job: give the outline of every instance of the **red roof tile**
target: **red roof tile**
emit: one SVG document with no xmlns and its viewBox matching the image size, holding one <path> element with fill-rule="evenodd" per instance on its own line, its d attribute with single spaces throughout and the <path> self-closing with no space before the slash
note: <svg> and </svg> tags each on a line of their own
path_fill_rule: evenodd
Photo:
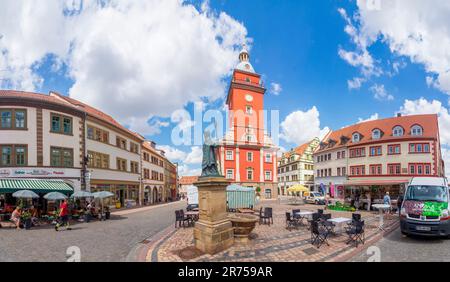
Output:
<svg viewBox="0 0 450 282">
<path fill-rule="evenodd" d="M 179 183 L 182 185 L 191 185 L 196 182 L 198 181 L 199 176 L 182 176 L 180 179 Z"/>
<path fill-rule="evenodd" d="M 345 146 L 360 145 L 372 142 L 383 141 L 391 139 L 397 139 L 400 137 L 393 137 L 393 127 L 400 126 L 404 128 L 404 136 L 399 138 L 433 138 L 438 139 L 438 118 L 436 114 L 425 114 L 421 115 L 413 115 L 389 118 L 370 121 L 365 122 L 346 127 L 336 131 L 331 132 L 327 138 L 323 141 L 326 145 L 330 145 L 330 140 L 336 141 L 335 146 L 326 146 L 318 151 L 325 151 L 329 149 L 333 149 Z M 411 136 L 410 131 L 411 127 L 415 125 L 420 125 L 423 129 L 423 135 L 418 137 L 416 136 Z M 381 130 L 382 134 L 381 138 L 376 140 L 372 139 L 372 130 L 377 129 Z M 357 143 L 352 143 L 352 137 L 353 133 L 358 133 L 362 135 L 361 141 Z M 344 144 L 340 141 L 342 136 L 348 138 L 348 142 Z"/>
</svg>

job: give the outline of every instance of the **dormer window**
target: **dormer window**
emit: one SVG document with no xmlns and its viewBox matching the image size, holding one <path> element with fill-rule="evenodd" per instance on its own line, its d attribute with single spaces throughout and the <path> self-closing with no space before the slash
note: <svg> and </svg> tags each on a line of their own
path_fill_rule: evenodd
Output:
<svg viewBox="0 0 450 282">
<path fill-rule="evenodd" d="M 378 129 L 374 129 L 372 132 L 372 139 L 380 139 L 381 137 L 381 131 Z"/>
<path fill-rule="evenodd" d="M 403 136 L 404 134 L 404 130 L 401 126 L 397 126 L 393 128 L 393 136 L 400 137 L 398 136 Z"/>
<path fill-rule="evenodd" d="M 359 142 L 361 138 L 360 134 L 358 133 L 354 133 L 352 136 L 352 142 L 355 143 Z"/>
<path fill-rule="evenodd" d="M 411 129 L 411 135 L 414 136 L 422 136 L 423 134 L 423 128 L 419 125 L 414 125 Z"/>
</svg>

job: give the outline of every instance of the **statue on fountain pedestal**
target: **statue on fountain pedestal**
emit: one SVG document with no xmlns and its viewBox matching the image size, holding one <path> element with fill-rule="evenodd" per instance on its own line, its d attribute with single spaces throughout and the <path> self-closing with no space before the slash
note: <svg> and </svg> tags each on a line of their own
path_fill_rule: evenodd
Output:
<svg viewBox="0 0 450 282">
<path fill-rule="evenodd" d="M 211 135 L 210 131 L 205 131 L 204 134 L 203 154 L 202 165 L 202 170 L 201 177 L 217 177 L 221 176 L 220 170 L 217 159 L 218 151 L 218 145 L 211 139 Z"/>
</svg>

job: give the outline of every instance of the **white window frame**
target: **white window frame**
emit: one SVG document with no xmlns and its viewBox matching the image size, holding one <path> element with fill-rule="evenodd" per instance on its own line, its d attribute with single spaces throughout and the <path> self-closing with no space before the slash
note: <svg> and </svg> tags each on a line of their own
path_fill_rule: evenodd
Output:
<svg viewBox="0 0 450 282">
<path fill-rule="evenodd" d="M 403 136 L 404 134 L 404 129 L 400 126 L 395 126 L 393 129 L 393 136 L 398 137 Z"/>
<path fill-rule="evenodd" d="M 414 136 L 422 136 L 423 134 L 423 128 L 419 125 L 415 125 L 411 127 L 411 135 Z"/>
<path fill-rule="evenodd" d="M 265 162 L 268 163 L 272 163 L 272 155 L 270 153 L 266 153 L 265 156 Z"/>
<path fill-rule="evenodd" d="M 226 169 L 226 179 L 234 179 L 234 169 Z M 231 176 L 229 175 L 231 172 Z"/>
<path fill-rule="evenodd" d="M 251 115 L 253 114 L 253 107 L 250 105 L 246 105 L 246 114 Z"/>
<path fill-rule="evenodd" d="M 358 133 L 354 133 L 352 136 L 352 142 L 355 143 L 360 142 L 360 134 Z"/>
<path fill-rule="evenodd" d="M 253 158 L 254 160 L 253 156 L 253 152 L 247 152 L 246 157 L 247 161 L 249 162 L 253 162 Z M 251 158 L 248 157 L 251 156 Z"/>
<path fill-rule="evenodd" d="M 265 171 L 264 179 L 267 180 L 272 180 L 272 172 L 270 171 Z"/>
<path fill-rule="evenodd" d="M 372 139 L 380 139 L 381 137 L 381 131 L 378 129 L 374 129 L 372 132 Z"/>
<path fill-rule="evenodd" d="M 226 160 L 234 160 L 234 157 L 233 150 L 226 150 Z M 229 154 L 230 153 L 232 154 Z"/>
<path fill-rule="evenodd" d="M 247 176 L 247 180 L 253 180 L 254 176 L 254 172 L 253 169 L 247 169 L 247 175 L 245 176 Z M 249 178 L 248 176 L 249 176 L 249 172 L 251 172 L 251 176 L 253 177 Z"/>
</svg>

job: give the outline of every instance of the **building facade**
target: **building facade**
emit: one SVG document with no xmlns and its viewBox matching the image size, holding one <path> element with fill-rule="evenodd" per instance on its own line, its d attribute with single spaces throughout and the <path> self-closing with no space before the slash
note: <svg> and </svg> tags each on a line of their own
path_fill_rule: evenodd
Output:
<svg viewBox="0 0 450 282">
<path fill-rule="evenodd" d="M 62 180 L 68 184 L 75 190 L 81 189 L 82 183 L 81 171 L 84 167 L 83 156 L 84 147 L 83 140 L 83 125 L 84 113 L 75 107 L 67 104 L 56 97 L 16 91 L 0 91 L 0 150 L 1 154 L 0 171 L 0 179 L 35 179 Z"/>
<path fill-rule="evenodd" d="M 313 155 L 320 142 L 318 138 L 315 139 L 307 143 L 301 145 L 288 152 L 285 152 L 278 161 L 278 192 L 282 195 L 287 195 L 287 189 L 295 185 L 302 185 L 308 188 L 312 191 L 314 190 L 314 162 Z"/>
<path fill-rule="evenodd" d="M 85 190 L 93 192 L 100 191 L 111 191 L 115 197 L 107 200 L 107 204 L 115 205 L 119 202 L 121 207 L 137 205 L 156 199 L 165 201 L 164 186 L 172 187 L 177 171 L 167 158 L 142 136 L 124 127 L 110 116 L 90 106 L 66 96 L 51 91 L 49 95 L 16 91 L 0 90 L 0 150 L 1 154 L 0 171 L 0 179 L 45 179 L 62 180 L 70 186 L 74 191 Z M 145 197 L 144 183 L 159 185 L 160 190 L 158 198 L 150 194 Z M 146 180 L 143 167 L 155 172 L 154 178 L 150 173 L 150 178 Z M 169 176 L 165 179 L 166 167 L 170 170 Z M 158 163 L 152 162 L 151 153 Z M 146 162 L 147 153 L 150 161 Z"/>
<path fill-rule="evenodd" d="M 322 185 L 328 188 L 332 186 L 336 197 L 343 197 L 355 190 L 359 193 L 369 191 L 375 193 L 375 197 L 379 197 L 387 191 L 391 191 L 394 196 L 398 194 L 413 176 L 424 176 L 441 177 L 445 175 L 444 163 L 442 159 L 437 115 L 420 115 L 402 116 L 365 122 L 344 128 L 330 133 L 320 145 L 314 156 L 316 174 L 315 187 Z"/>
<path fill-rule="evenodd" d="M 155 204 L 163 202 L 163 195 L 165 184 L 165 158 L 162 156 L 160 151 L 156 149 L 156 143 L 149 141 L 144 141 L 142 147 L 143 152 L 142 155 L 142 169 L 143 195 L 142 195 L 144 204 Z"/>
<path fill-rule="evenodd" d="M 222 174 L 230 181 L 241 185 L 254 188 L 259 191 L 263 198 L 271 199 L 277 197 L 277 167 L 276 154 L 278 149 L 273 143 L 270 137 L 265 130 L 264 119 L 264 95 L 266 90 L 263 85 L 260 75 L 255 72 L 249 61 L 249 55 L 245 48 L 240 53 L 239 58 L 240 62 L 233 73 L 226 102 L 229 113 L 229 127 L 225 136 L 220 143 L 220 161 Z"/>
</svg>

